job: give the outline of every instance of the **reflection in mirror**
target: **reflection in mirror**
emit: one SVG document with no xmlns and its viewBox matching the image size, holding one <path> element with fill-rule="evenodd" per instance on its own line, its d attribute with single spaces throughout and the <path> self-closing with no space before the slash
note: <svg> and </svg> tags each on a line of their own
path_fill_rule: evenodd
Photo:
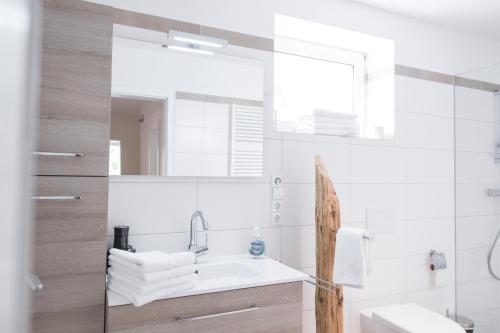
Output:
<svg viewBox="0 0 500 333">
<path fill-rule="evenodd" d="M 262 61 L 255 57 L 255 50 L 234 46 L 221 41 L 219 47 L 208 50 L 204 44 L 191 50 L 189 45 L 181 46 L 177 38 L 173 43 L 165 34 L 142 29 L 115 27 L 115 36 L 113 40 L 112 105 L 110 153 L 110 175 L 197 176 L 222 177 L 261 177 L 263 165 L 263 97 L 264 73 Z M 204 36 L 195 36 L 201 43 Z"/>
<path fill-rule="evenodd" d="M 111 133 L 109 167 L 109 175 L 163 175 L 162 168 L 165 169 L 164 161 L 165 151 L 165 143 L 163 139 L 165 130 L 165 120 L 164 116 L 165 104 L 163 101 L 150 100 L 143 100 L 135 98 L 112 97 L 111 110 Z"/>
</svg>

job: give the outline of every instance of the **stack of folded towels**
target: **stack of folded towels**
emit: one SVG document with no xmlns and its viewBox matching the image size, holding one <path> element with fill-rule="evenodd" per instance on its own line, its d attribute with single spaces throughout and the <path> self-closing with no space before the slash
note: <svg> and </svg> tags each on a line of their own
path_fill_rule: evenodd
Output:
<svg viewBox="0 0 500 333">
<path fill-rule="evenodd" d="M 348 136 L 355 137 L 360 135 L 360 127 L 358 121 L 358 115 L 352 113 L 336 112 L 328 110 L 315 110 L 313 115 L 302 116 L 298 118 L 298 123 L 302 125 L 304 132 L 309 132 L 317 134 L 344 136 Z"/>
<path fill-rule="evenodd" d="M 195 260 L 194 254 L 190 252 L 181 252 L 173 254 L 169 254 L 157 251 L 134 253 L 117 249 L 111 249 L 108 257 L 110 266 L 108 270 L 108 289 L 113 292 L 126 298 L 136 306 L 141 306 L 155 300 L 164 298 L 174 293 L 194 287 L 197 279 Z"/>
</svg>

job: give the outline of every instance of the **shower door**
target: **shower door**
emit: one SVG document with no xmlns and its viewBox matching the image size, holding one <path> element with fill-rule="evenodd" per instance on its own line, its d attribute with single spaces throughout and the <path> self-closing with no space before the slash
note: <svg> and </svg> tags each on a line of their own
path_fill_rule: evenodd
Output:
<svg viewBox="0 0 500 333">
<path fill-rule="evenodd" d="M 500 64 L 457 75 L 454 79 L 455 85 L 455 136 L 456 230 L 456 306 L 455 313 L 474 321 L 476 333 L 492 333 L 500 332 L 500 240 L 495 242 L 500 231 L 500 144 L 499 115 L 500 109 L 498 91 L 500 84 Z"/>
</svg>

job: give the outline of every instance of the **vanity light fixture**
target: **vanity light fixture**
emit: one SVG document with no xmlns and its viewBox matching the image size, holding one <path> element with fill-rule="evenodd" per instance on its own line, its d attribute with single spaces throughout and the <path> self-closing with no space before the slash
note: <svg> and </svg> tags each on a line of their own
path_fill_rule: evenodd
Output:
<svg viewBox="0 0 500 333">
<path fill-rule="evenodd" d="M 205 46 L 205 47 L 220 48 L 227 46 L 227 41 L 225 40 L 204 36 L 193 34 L 186 33 L 172 30 L 170 30 L 168 34 L 169 39 L 190 44 L 190 45 Z"/>
<path fill-rule="evenodd" d="M 164 45 L 164 47 L 166 47 L 169 49 L 180 51 L 189 52 L 198 54 L 209 55 L 214 55 L 214 52 L 208 50 L 200 49 L 195 47 L 189 46 L 188 47 L 173 45 Z"/>
</svg>

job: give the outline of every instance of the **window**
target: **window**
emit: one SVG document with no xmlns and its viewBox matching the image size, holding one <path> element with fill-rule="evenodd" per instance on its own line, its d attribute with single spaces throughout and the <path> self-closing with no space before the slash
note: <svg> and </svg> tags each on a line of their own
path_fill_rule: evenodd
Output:
<svg viewBox="0 0 500 333">
<path fill-rule="evenodd" d="M 274 87 L 275 130 L 282 132 L 291 132 L 343 136 L 386 138 L 392 137 L 394 124 L 394 46 L 392 41 L 335 27 L 288 17 L 276 14 L 275 20 Z"/>
<path fill-rule="evenodd" d="M 109 165 L 109 175 L 121 175 L 121 142 L 118 140 L 111 140 L 110 143 Z"/>
<path fill-rule="evenodd" d="M 274 109 L 277 114 L 276 127 L 278 131 L 285 131 L 293 127 L 295 132 L 317 134 L 325 134 L 345 136 L 359 136 L 360 126 L 364 113 L 365 68 L 364 64 L 365 60 L 362 54 L 285 38 L 281 37 L 279 46 L 286 49 L 288 53 L 277 51 L 274 56 L 274 78 L 275 88 Z"/>
</svg>

